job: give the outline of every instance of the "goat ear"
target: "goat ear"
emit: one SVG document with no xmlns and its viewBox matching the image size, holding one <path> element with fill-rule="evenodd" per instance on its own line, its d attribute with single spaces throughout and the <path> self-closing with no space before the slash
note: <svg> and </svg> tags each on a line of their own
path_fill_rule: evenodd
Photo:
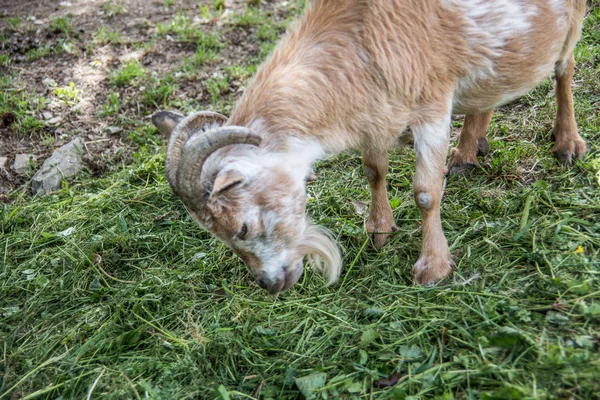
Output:
<svg viewBox="0 0 600 400">
<path fill-rule="evenodd" d="M 169 138 L 172 132 L 180 121 L 182 121 L 186 116 L 173 112 L 169 111 L 158 111 L 152 115 L 152 122 L 161 133 L 167 138 Z"/>
<path fill-rule="evenodd" d="M 209 198 L 216 198 L 222 195 L 229 190 L 243 183 L 245 178 L 242 174 L 236 171 L 226 171 L 218 174 L 214 182 L 212 191 Z"/>
</svg>

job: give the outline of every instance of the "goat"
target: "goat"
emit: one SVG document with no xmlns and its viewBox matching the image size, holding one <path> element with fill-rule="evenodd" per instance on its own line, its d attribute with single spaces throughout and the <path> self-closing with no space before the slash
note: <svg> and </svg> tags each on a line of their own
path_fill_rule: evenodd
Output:
<svg viewBox="0 0 600 400">
<path fill-rule="evenodd" d="M 451 151 L 449 167 L 453 171 L 478 165 L 477 157 L 489 151 L 485 135 L 494 109 L 525 94 L 555 71 L 558 107 L 552 135 L 555 142 L 551 150 L 559 160 L 568 164 L 584 155 L 587 146 L 577 132 L 570 86 L 574 70 L 573 50 L 579 37 L 585 12 L 585 0 L 312 0 L 253 78 L 229 118 L 213 112 L 200 112 L 187 116 L 165 111 L 155 113 L 153 122 L 169 139 L 165 171 L 170 185 L 199 224 L 229 246 L 242 259 L 261 286 L 273 294 L 289 288 L 302 276 L 304 256 L 323 272 L 329 284 L 338 278 L 342 264 L 339 249 L 326 229 L 310 224 L 305 215 L 306 190 L 305 178 L 315 160 L 350 149 L 360 149 L 373 200 L 366 226 L 378 248 L 396 227 L 387 195 L 388 150 L 412 133 L 417 166 L 413 181 L 414 198 L 422 216 L 422 253 L 414 266 L 414 280 L 421 285 L 432 285 L 449 275 L 455 269 L 441 225 L 440 207 L 452 114 L 466 114 L 458 146 Z"/>
</svg>

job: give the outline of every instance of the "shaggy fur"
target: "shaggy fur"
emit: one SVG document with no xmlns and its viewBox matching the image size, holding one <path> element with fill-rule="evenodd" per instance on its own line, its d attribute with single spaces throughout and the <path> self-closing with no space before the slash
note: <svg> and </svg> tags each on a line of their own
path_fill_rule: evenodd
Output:
<svg viewBox="0 0 600 400">
<path fill-rule="evenodd" d="M 558 159 L 569 163 L 585 154 L 585 144 L 577 133 L 570 88 L 573 71 L 573 49 L 578 39 L 585 10 L 585 0 L 310 0 L 303 17 L 293 25 L 249 85 L 226 124 L 247 127 L 262 138 L 260 148 L 244 145 L 231 145 L 214 152 L 203 166 L 202 177 L 210 199 L 196 220 L 233 248 L 272 293 L 288 287 L 298 274 L 286 278 L 290 268 L 298 270 L 303 256 L 314 252 L 324 259 L 329 282 L 340 272 L 339 257 L 329 235 L 321 233 L 304 221 L 304 179 L 314 161 L 325 155 L 360 148 L 365 160 L 365 170 L 372 192 L 372 205 L 367 227 L 379 248 L 395 225 L 387 197 L 385 178 L 388 169 L 387 150 L 397 145 L 411 127 L 416 155 L 416 171 L 413 180 L 415 200 L 423 216 L 423 245 L 414 269 L 416 282 L 429 286 L 448 275 L 454 267 L 441 226 L 440 205 L 452 113 L 467 114 L 459 146 L 452 152 L 450 164 L 453 170 L 477 164 L 477 155 L 489 151 L 485 134 L 494 109 L 530 91 L 544 78 L 556 72 L 558 110 L 553 133 L 556 142 L 552 150 Z M 223 173 L 239 175 L 235 187 L 213 196 L 210 189 Z M 250 228 L 250 237 L 240 241 L 235 237 L 243 224 Z"/>
</svg>

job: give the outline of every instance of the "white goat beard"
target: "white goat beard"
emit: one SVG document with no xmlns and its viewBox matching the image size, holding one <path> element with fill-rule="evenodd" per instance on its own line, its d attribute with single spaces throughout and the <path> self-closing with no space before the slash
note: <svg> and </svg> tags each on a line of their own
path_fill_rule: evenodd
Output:
<svg viewBox="0 0 600 400">
<path fill-rule="evenodd" d="M 336 282 L 340 274 L 342 266 L 342 260 L 338 246 L 331 232 L 325 228 L 315 225 L 309 223 L 301 242 L 299 249 L 306 255 L 308 263 L 314 268 L 323 274 L 326 280 L 328 285 Z"/>
</svg>

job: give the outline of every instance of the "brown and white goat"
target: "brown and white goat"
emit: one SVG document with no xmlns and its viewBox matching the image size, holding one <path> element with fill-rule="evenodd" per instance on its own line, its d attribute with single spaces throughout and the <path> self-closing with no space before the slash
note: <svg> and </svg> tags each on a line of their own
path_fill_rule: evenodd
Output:
<svg viewBox="0 0 600 400">
<path fill-rule="evenodd" d="M 331 283 L 336 280 L 342 267 L 338 248 L 327 231 L 309 223 L 305 215 L 305 179 L 316 159 L 350 149 L 361 149 L 373 199 L 367 225 L 377 247 L 381 246 L 395 226 L 386 191 L 389 149 L 399 144 L 410 126 L 416 155 L 416 171 L 413 181 L 414 198 L 422 214 L 422 250 L 413 270 L 416 282 L 429 286 L 450 274 L 454 266 L 441 225 L 440 206 L 452 114 L 466 114 L 459 144 L 451 153 L 450 168 L 458 169 L 479 164 L 476 157 L 489 151 L 485 135 L 494 109 L 530 91 L 543 79 L 555 72 L 558 109 L 554 126 L 552 153 L 566 164 L 585 155 L 586 145 L 577 132 L 570 86 L 574 68 L 573 49 L 579 37 L 586 0 L 310 0 L 302 18 L 293 25 L 248 86 L 230 118 L 204 111 L 186 117 L 170 112 L 156 112 L 152 122 L 170 138 L 165 169 L 171 186 L 186 206 L 193 219 L 233 249 L 247 265 L 260 285 L 273 294 L 288 288 L 298 280 L 303 270 L 303 258 L 308 255 Z"/>
</svg>

